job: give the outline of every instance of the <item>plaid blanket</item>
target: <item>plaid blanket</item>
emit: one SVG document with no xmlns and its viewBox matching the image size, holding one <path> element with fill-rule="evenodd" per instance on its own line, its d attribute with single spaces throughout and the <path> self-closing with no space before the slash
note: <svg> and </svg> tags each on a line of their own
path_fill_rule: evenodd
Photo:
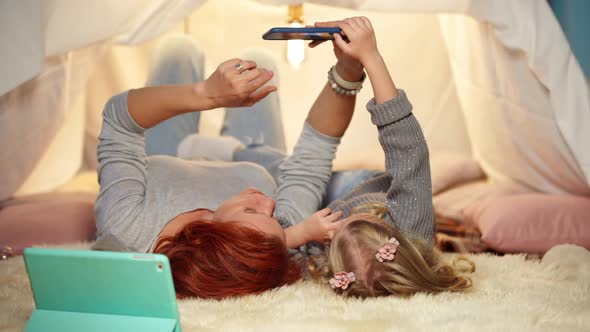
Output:
<svg viewBox="0 0 590 332">
<path fill-rule="evenodd" d="M 435 237 L 435 244 L 438 249 L 444 252 L 471 253 L 477 253 L 486 251 L 486 246 L 481 239 L 481 234 L 475 225 L 462 221 L 456 220 L 436 214 L 436 221 L 437 231 Z"/>
</svg>

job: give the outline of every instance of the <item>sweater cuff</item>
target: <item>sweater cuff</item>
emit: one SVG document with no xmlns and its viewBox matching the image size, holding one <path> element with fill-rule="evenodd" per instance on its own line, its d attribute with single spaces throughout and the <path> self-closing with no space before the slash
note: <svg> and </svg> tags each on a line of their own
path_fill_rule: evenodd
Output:
<svg viewBox="0 0 590 332">
<path fill-rule="evenodd" d="M 306 121 L 304 121 L 303 135 L 308 136 L 310 136 L 319 139 L 319 140 L 332 145 L 337 145 L 341 142 L 341 137 L 336 137 L 327 135 L 320 132 L 314 128 Z"/>
<path fill-rule="evenodd" d="M 116 118 L 123 127 L 129 131 L 135 133 L 139 134 L 143 134 L 146 129 L 141 126 L 135 122 L 129 113 L 127 99 L 129 91 L 124 92 L 110 98 L 105 108 L 105 112 L 109 112 L 111 117 Z"/>
<path fill-rule="evenodd" d="M 367 104 L 367 108 L 371 115 L 372 123 L 378 126 L 382 126 L 399 121 L 412 113 L 412 106 L 407 97 L 405 91 L 398 89 L 398 96 L 378 105 L 373 97 Z"/>
</svg>

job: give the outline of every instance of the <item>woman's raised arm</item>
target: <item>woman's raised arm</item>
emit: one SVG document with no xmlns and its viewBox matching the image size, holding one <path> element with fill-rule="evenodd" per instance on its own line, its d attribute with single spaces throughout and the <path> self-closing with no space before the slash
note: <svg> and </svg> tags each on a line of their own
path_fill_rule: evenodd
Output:
<svg viewBox="0 0 590 332">
<path fill-rule="evenodd" d="M 249 106 L 254 104 L 276 90 L 276 86 L 268 86 L 258 91 L 261 87 L 271 79 L 273 75 L 271 71 L 261 68 L 257 68 L 255 62 L 247 60 L 232 59 L 222 63 L 207 80 L 193 84 L 147 87 L 130 91 L 127 100 L 129 114 L 138 125 L 146 129 L 154 126 L 174 116 L 189 112 L 209 110 L 219 107 L 234 107 Z"/>
<path fill-rule="evenodd" d="M 341 137 L 348 127 L 353 115 L 356 98 L 356 94 L 341 94 L 331 87 L 330 82 L 327 82 L 309 111 L 305 125 L 292 154 L 280 166 L 279 185 L 276 210 L 275 214 L 283 227 L 288 227 L 296 224 L 309 217 L 318 210 L 322 202 L 328 182 L 332 174 L 332 163 Z M 334 69 L 341 78 L 352 83 L 358 81 L 363 77 L 363 67 L 358 61 L 344 54 L 334 44 L 334 51 L 338 60 Z"/>
</svg>

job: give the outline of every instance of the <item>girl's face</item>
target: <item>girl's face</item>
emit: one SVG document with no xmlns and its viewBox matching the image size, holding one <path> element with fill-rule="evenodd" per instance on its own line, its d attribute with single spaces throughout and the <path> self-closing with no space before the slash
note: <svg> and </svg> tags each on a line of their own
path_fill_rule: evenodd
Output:
<svg viewBox="0 0 590 332">
<path fill-rule="evenodd" d="M 276 219 L 272 218 L 276 203 L 274 200 L 268 197 L 258 190 L 253 187 L 243 191 L 239 194 L 225 201 L 213 214 L 213 220 L 221 222 L 236 222 L 245 226 L 253 228 L 267 234 L 277 236 L 286 244 L 285 232 Z"/>
</svg>

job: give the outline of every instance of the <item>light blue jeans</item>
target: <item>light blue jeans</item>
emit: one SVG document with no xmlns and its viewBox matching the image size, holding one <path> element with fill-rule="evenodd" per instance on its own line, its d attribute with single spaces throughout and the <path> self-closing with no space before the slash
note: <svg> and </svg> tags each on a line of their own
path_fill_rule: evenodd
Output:
<svg viewBox="0 0 590 332">
<path fill-rule="evenodd" d="M 252 106 L 226 110 L 221 135 L 232 136 L 241 141 L 246 147 L 234 154 L 234 161 L 246 161 L 256 163 L 266 168 L 273 177 L 277 179 L 279 165 L 286 156 L 286 149 L 279 97 L 279 93 L 271 93 L 269 96 Z M 204 80 L 204 63 L 205 59 L 203 50 L 189 36 L 180 35 L 170 37 L 163 41 L 156 53 L 146 86 L 195 83 Z M 176 156 L 178 145 L 187 135 L 198 133 L 200 116 L 200 112 L 191 112 L 171 118 L 146 131 L 145 136 L 146 151 L 148 155 L 165 155 Z M 351 170 L 334 173 L 328 185 L 324 201 L 324 205 L 347 194 L 355 187 L 366 180 L 383 173 L 379 171 L 369 170 Z M 240 58 L 255 61 L 259 67 L 274 71 L 275 75 L 269 84 L 278 86 L 279 80 L 277 67 L 271 56 L 260 50 L 250 50 L 243 53 Z"/>
</svg>

